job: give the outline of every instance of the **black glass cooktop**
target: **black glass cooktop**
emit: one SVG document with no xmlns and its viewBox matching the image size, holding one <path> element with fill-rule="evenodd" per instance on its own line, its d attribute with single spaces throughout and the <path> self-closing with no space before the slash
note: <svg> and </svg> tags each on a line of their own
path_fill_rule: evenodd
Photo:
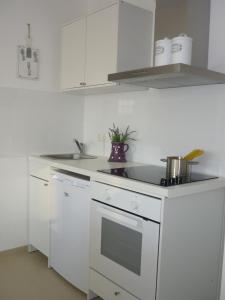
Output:
<svg viewBox="0 0 225 300">
<path fill-rule="evenodd" d="M 156 185 L 165 186 L 169 186 L 194 182 L 202 181 L 217 178 L 216 176 L 197 173 L 192 173 L 189 177 L 181 178 L 166 178 L 166 169 L 167 168 L 158 166 L 149 165 L 147 166 L 142 166 L 122 168 L 116 168 L 105 170 L 99 170 L 99 172 L 126 178 L 135 180 Z"/>
</svg>

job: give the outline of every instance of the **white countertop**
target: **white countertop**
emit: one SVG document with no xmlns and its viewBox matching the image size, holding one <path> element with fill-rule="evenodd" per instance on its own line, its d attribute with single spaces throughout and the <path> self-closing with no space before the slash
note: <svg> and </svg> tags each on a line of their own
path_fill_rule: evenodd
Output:
<svg viewBox="0 0 225 300">
<path fill-rule="evenodd" d="M 99 157 L 96 159 L 70 160 L 64 160 L 45 158 L 38 156 L 32 156 L 28 159 L 41 161 L 47 165 L 53 168 L 60 169 L 72 172 L 90 177 L 92 181 L 97 181 L 129 190 L 160 198 L 171 198 L 178 197 L 182 196 L 225 187 L 225 178 L 221 177 L 220 178 L 203 181 L 187 184 L 177 186 L 165 187 L 155 185 L 115 176 L 98 172 L 96 171 L 102 169 L 119 168 L 137 166 L 144 165 L 142 164 L 133 162 L 121 163 L 114 163 L 108 162 L 106 157 Z"/>
<path fill-rule="evenodd" d="M 99 157 L 95 159 L 70 160 L 66 159 L 67 160 L 59 159 L 53 159 L 37 156 L 32 156 L 31 155 L 30 160 L 41 160 L 42 162 L 46 162 L 46 164 L 54 168 L 62 169 L 68 171 L 69 171 L 90 177 L 91 177 L 97 173 L 96 171 L 101 169 L 120 168 L 142 165 L 144 164 L 130 162 L 122 163 L 116 163 L 108 162 L 106 157 Z"/>
</svg>

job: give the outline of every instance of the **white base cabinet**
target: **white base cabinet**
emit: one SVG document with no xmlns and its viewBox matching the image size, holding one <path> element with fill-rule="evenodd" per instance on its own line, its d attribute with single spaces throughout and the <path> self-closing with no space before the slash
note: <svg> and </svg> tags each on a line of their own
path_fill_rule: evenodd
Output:
<svg viewBox="0 0 225 300">
<path fill-rule="evenodd" d="M 49 255 L 49 185 L 48 181 L 32 176 L 30 176 L 29 183 L 29 245 L 35 248 L 40 251 L 47 256 Z"/>
<path fill-rule="evenodd" d="M 149 185 L 155 197 L 150 197 L 151 190 L 148 197 L 140 194 L 146 191 L 144 185 L 140 184 L 139 193 L 126 190 L 125 180 L 117 180 L 113 177 L 98 174 L 92 182 L 92 191 L 90 245 L 90 282 L 89 299 L 94 299 L 95 295 L 99 295 L 105 300 L 121 299 L 121 300 L 137 298 L 143 300 L 218 300 L 220 295 L 220 289 L 224 242 L 224 227 L 225 179 L 217 179 L 181 185 L 174 187 L 160 187 L 161 192 L 174 192 L 181 193 L 172 196 L 164 197 L 158 191 L 158 198 L 154 185 Z M 135 264 L 139 266 L 139 271 L 132 269 Z M 134 188 L 135 182 L 130 181 Z"/>
<path fill-rule="evenodd" d="M 49 267 L 53 267 L 59 274 L 76 287 L 86 293 L 88 292 L 88 277 L 89 255 L 89 220 L 90 198 L 90 184 L 89 177 L 85 177 L 81 175 L 74 176 L 71 172 L 70 176 L 63 173 L 59 173 L 54 169 L 51 168 L 49 162 L 34 159 L 30 159 L 29 168 L 29 228 L 28 249 L 30 252 L 38 250 L 48 257 L 48 263 Z"/>
</svg>

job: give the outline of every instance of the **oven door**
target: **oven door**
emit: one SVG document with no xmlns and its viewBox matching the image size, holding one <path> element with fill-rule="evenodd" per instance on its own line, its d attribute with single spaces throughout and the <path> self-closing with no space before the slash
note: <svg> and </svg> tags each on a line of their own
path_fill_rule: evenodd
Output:
<svg viewBox="0 0 225 300">
<path fill-rule="evenodd" d="M 137 297 L 144 300 L 154 300 L 156 296 L 156 287 L 157 267 L 158 255 L 159 233 L 160 226 L 159 224 L 128 213 L 93 200 L 91 202 L 91 249 L 90 260 L 91 268 L 102 274 L 104 276 Z"/>
</svg>

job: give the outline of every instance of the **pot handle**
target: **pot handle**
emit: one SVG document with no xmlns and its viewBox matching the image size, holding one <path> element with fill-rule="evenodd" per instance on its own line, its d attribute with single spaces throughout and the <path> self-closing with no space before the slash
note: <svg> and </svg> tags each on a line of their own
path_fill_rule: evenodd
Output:
<svg viewBox="0 0 225 300">
<path fill-rule="evenodd" d="M 129 149 L 129 145 L 128 144 L 124 144 L 124 152 L 127 152 Z M 125 150 L 125 145 L 127 148 Z"/>
<path fill-rule="evenodd" d="M 188 165 L 197 165 L 200 163 L 197 161 L 187 161 Z M 160 161 L 165 162 L 167 162 L 167 159 L 163 159 L 165 158 L 161 159 L 160 160 Z"/>
</svg>

